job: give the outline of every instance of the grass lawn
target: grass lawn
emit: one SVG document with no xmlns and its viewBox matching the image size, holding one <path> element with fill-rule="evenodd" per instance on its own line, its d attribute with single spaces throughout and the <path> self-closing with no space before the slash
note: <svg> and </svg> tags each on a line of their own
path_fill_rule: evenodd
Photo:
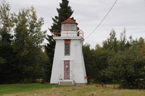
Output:
<svg viewBox="0 0 145 96">
<path fill-rule="evenodd" d="M 22 92 L 31 92 L 36 90 L 49 89 L 53 87 L 55 88 L 62 87 L 70 87 L 68 86 L 61 86 L 57 85 L 43 84 L 36 83 L 34 84 L 12 84 L 0 85 L 0 96 L 6 94 L 10 94 Z"/>
<path fill-rule="evenodd" d="M 131 89 L 117 89 L 118 85 L 115 85 L 115 90 L 113 85 L 107 85 L 104 87 L 101 86 L 97 84 L 89 85 L 84 85 L 86 86 L 81 85 L 73 86 L 60 86 L 56 85 L 42 84 L 20 84 L 16 85 L 0 85 L 0 94 L 3 96 L 145 96 L 145 90 L 135 89 L 129 90 Z"/>
</svg>

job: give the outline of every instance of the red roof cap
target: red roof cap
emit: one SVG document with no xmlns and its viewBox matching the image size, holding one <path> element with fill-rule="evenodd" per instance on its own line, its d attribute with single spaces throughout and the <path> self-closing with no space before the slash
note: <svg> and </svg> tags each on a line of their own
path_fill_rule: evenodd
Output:
<svg viewBox="0 0 145 96">
<path fill-rule="evenodd" d="M 72 23 L 77 25 L 79 24 L 74 21 L 70 19 L 70 16 L 69 18 L 61 23 L 61 24 L 65 24 L 69 23 L 67 24 Z"/>
</svg>

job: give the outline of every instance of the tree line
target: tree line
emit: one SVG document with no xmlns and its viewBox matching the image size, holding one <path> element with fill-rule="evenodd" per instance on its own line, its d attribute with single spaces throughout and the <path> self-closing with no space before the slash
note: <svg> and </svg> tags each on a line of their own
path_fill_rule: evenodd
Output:
<svg viewBox="0 0 145 96">
<path fill-rule="evenodd" d="M 46 35 L 46 31 L 42 31 L 41 28 L 44 23 L 44 22 L 43 18 L 37 18 L 35 8 L 34 10 L 33 6 L 29 9 L 21 9 L 18 14 L 10 12 L 10 4 L 5 1 L 3 1 L 1 5 L 0 3 L 0 18 L 1 22 L 0 31 L 0 38 L 1 36 L 0 43 L 0 77 L 1 77 L 0 81 L 1 85 L 3 83 L 9 83 L 28 82 L 35 82 L 35 79 L 41 77 L 41 74 L 43 70 L 42 64 L 47 61 L 48 61 L 48 56 L 41 50 L 42 46 L 40 45 L 43 41 Z"/>
<path fill-rule="evenodd" d="M 145 45 L 145 40 L 141 37 L 140 36 L 139 40 L 133 40 L 131 35 L 128 42 L 125 35 L 126 31 L 125 28 L 121 34 L 120 39 L 121 40 L 117 40 L 116 35 L 116 33 L 113 29 L 110 33 L 110 38 L 106 39 L 108 40 L 103 41 L 103 45 L 101 48 L 98 43 L 95 49 L 90 49 L 90 45 L 89 44 L 85 44 L 83 47 L 84 58 L 85 62 L 88 79 L 89 82 L 98 83 L 103 83 L 120 84 L 120 87 L 123 88 L 131 88 L 129 89 L 138 88 L 145 88 L 145 49 L 144 51 Z"/>
<path fill-rule="evenodd" d="M 10 5 L 4 1 L 0 6 L 0 20 L 2 21 L 2 25 L 0 28 L 0 77 L 4 79 L 0 79 L 0 84 L 8 83 L 35 82 L 36 78 L 43 78 L 42 83 L 50 81 L 54 52 L 55 48 L 55 41 L 52 35 L 46 35 L 46 31 L 42 31 L 41 28 L 44 23 L 43 17 L 38 19 L 37 20 L 36 11 L 33 6 L 29 9 L 21 9 L 18 14 L 14 13 L 10 13 Z M 112 29 L 110 33 L 110 38 L 102 42 L 104 46 L 100 47 L 98 43 L 94 49 L 90 49 L 90 44 L 83 44 L 83 53 L 85 62 L 85 66 L 88 79 L 88 82 L 99 83 L 111 83 L 120 84 L 122 88 L 145 88 L 145 42 L 141 36 L 138 40 L 133 40 L 131 36 L 129 37 L 130 41 L 127 41 L 125 34 L 126 30 L 124 29 L 120 36 L 120 40 L 117 40 L 115 30 Z M 58 16 L 52 17 L 53 23 L 54 22 L 49 30 L 51 33 L 55 30 L 61 30 L 61 22 L 62 22 L 72 15 L 74 11 L 73 11 L 69 5 L 69 0 L 62 0 L 62 3 L 59 4 L 61 8 L 57 8 Z M 46 46 L 41 45 L 45 38 L 48 42 Z M 42 51 L 42 47 L 44 47 L 44 52 Z M 75 21 L 74 17 L 70 18 Z"/>
</svg>

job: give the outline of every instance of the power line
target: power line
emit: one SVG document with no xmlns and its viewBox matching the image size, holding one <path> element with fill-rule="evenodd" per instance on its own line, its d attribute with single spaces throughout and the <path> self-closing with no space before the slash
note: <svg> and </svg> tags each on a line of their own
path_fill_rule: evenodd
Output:
<svg viewBox="0 0 145 96">
<path fill-rule="evenodd" d="M 113 8 L 115 4 L 116 4 L 118 0 L 115 1 L 115 2 L 108 12 L 103 19 L 98 25 L 93 31 L 91 31 L 93 32 L 84 39 L 87 39 L 90 35 L 95 32 L 95 31 L 101 24 L 105 19 L 110 12 Z"/>
</svg>

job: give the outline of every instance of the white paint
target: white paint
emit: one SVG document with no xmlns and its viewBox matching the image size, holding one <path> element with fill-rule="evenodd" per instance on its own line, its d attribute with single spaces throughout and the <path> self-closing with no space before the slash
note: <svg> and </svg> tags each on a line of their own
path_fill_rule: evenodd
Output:
<svg viewBox="0 0 145 96">
<path fill-rule="evenodd" d="M 86 72 L 85 68 L 83 55 L 82 50 L 82 45 L 83 39 L 82 37 L 78 37 L 76 34 L 75 36 L 69 35 L 67 36 L 61 35 L 61 37 L 53 37 L 55 40 L 56 41 L 55 50 L 53 63 L 51 77 L 50 84 L 60 84 L 60 82 L 65 82 L 65 81 L 67 82 L 68 80 L 64 80 L 64 60 L 70 60 L 70 81 L 73 80 L 76 84 L 78 83 L 87 84 L 87 79 L 84 78 L 85 75 L 86 77 Z M 69 39 L 71 40 L 70 45 L 70 54 L 69 56 L 65 56 L 64 51 L 64 41 L 65 39 Z M 74 32 L 77 33 L 77 31 L 73 31 Z M 71 31 L 69 31 L 67 32 L 73 32 Z"/>
</svg>

